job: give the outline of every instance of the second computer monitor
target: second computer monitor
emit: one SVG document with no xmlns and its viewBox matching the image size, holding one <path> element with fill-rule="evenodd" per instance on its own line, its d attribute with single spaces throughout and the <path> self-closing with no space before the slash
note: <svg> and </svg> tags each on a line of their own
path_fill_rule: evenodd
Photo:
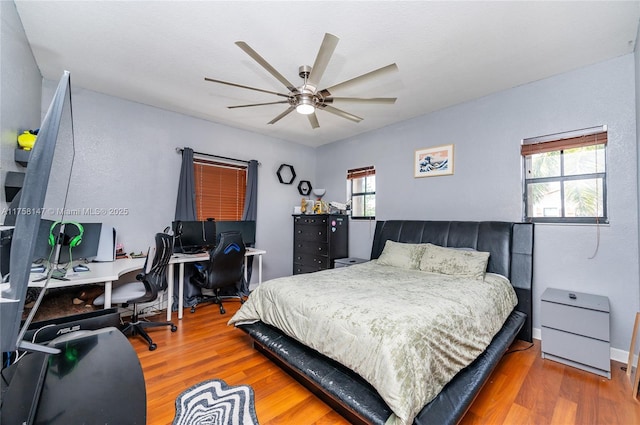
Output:
<svg viewBox="0 0 640 425">
<path fill-rule="evenodd" d="M 217 233 L 228 231 L 237 231 L 241 233 L 243 241 L 246 246 L 252 246 L 255 244 L 256 234 L 256 221 L 216 221 Z"/>
<path fill-rule="evenodd" d="M 205 221 L 174 221 L 172 225 L 175 238 L 174 247 L 174 252 L 183 253 L 192 253 L 205 252 L 215 246 L 216 240 L 216 221 L 210 220 Z"/>
</svg>

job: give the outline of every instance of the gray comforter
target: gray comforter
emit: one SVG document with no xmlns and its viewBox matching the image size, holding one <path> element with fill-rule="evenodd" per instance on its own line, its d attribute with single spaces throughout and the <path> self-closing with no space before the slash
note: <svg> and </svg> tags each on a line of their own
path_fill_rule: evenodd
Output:
<svg viewBox="0 0 640 425">
<path fill-rule="evenodd" d="M 264 283 L 251 293 L 247 301 L 231 319 L 228 324 L 252 323 L 259 320 L 280 329 L 290 336 L 352 369 L 368 381 L 379 393 L 394 413 L 386 424 L 410 424 L 418 412 L 432 399 L 454 375 L 473 361 L 488 345 L 517 303 L 515 292 L 506 278 L 488 273 L 483 281 L 380 265 L 375 260 L 367 263 L 319 272 L 275 279 Z"/>
</svg>

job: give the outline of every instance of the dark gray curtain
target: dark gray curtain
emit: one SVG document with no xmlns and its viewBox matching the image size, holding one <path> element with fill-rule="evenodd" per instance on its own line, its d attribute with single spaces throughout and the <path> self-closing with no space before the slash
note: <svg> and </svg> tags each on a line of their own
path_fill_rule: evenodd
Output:
<svg viewBox="0 0 640 425">
<path fill-rule="evenodd" d="M 195 200 L 195 189 L 193 159 L 194 153 L 191 148 L 185 147 L 182 152 L 182 161 L 175 213 L 175 221 L 196 221 Z M 190 278 L 194 271 L 193 263 L 185 264 L 184 281 L 184 307 L 190 307 L 198 303 L 198 298 L 202 295 L 200 287 L 190 283 Z M 172 305 L 172 310 L 177 310 L 178 306 L 178 297 L 179 267 L 175 267 L 174 284 L 174 293 Z"/>
<path fill-rule="evenodd" d="M 257 160 L 250 160 L 247 169 L 247 183 L 244 209 L 242 217 L 242 220 L 251 221 L 255 221 L 257 217 L 257 205 L 258 183 L 258 166 L 259 164 Z M 252 274 L 253 256 L 248 258 L 247 267 L 247 280 L 246 284 L 242 289 L 244 294 L 248 294 L 249 290 L 248 286 L 251 279 Z"/>
<path fill-rule="evenodd" d="M 184 147 L 182 154 L 182 163 L 178 190 L 175 214 L 175 220 L 193 221 L 196 220 L 195 203 L 195 188 L 194 177 L 193 158 L 194 154 L 192 148 Z"/>
<path fill-rule="evenodd" d="M 247 169 L 247 183 L 245 201 L 244 209 L 242 217 L 242 220 L 251 221 L 255 221 L 257 216 L 257 202 L 258 170 L 258 160 L 250 160 Z"/>
</svg>

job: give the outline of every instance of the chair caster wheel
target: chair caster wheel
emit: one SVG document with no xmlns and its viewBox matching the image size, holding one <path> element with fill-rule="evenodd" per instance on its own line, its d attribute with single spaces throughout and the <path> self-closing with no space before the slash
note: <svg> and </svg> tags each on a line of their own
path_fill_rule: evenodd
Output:
<svg viewBox="0 0 640 425">
<path fill-rule="evenodd" d="M 227 311 L 223 308 L 220 308 L 220 314 L 225 314 L 226 312 Z"/>
<path fill-rule="evenodd" d="M 175 332 L 177 331 L 177 327 L 174 325 L 172 325 L 171 328 L 171 332 Z"/>
<path fill-rule="evenodd" d="M 190 310 L 191 313 L 195 313 L 196 309 L 195 306 L 192 306 Z"/>
<path fill-rule="evenodd" d="M 150 344 L 149 347 L 149 351 L 154 351 L 157 347 L 158 346 L 154 343 L 152 344 Z"/>
</svg>

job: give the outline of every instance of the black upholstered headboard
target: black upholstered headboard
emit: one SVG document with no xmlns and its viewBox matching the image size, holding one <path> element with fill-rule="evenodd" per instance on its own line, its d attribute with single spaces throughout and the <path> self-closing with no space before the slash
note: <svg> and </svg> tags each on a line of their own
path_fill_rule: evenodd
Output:
<svg viewBox="0 0 640 425">
<path fill-rule="evenodd" d="M 429 221 L 389 220 L 387 221 L 377 221 L 371 253 L 371 260 L 379 257 L 387 240 L 409 243 L 430 243 L 446 247 L 469 248 L 491 253 L 486 271 L 503 275 L 509 278 L 517 293 L 519 302 L 516 309 L 527 314 L 527 320 L 518 338 L 532 342 L 532 286 L 534 225 L 530 223 L 521 223 L 490 221 L 479 222 L 457 221 Z"/>
</svg>

